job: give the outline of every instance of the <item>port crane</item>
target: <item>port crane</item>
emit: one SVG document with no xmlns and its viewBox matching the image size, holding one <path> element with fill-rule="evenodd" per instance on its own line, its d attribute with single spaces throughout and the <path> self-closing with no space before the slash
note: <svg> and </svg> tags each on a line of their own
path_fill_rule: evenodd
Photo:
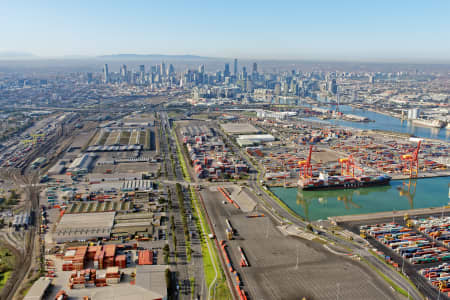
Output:
<svg viewBox="0 0 450 300">
<path fill-rule="evenodd" d="M 307 178 L 311 178 L 312 176 L 312 172 L 311 157 L 312 153 L 313 145 L 310 145 L 309 149 L 309 153 L 307 159 L 305 160 L 299 161 L 298 164 L 300 168 L 299 174 L 301 179 L 302 178 L 304 179 Z"/>
<path fill-rule="evenodd" d="M 341 168 L 341 175 L 346 176 L 350 176 L 355 177 L 355 169 L 359 170 L 363 175 L 364 171 L 364 170 L 358 166 L 356 164 L 352 155 L 351 155 L 347 158 L 343 158 L 339 159 L 339 161 Z"/>
<path fill-rule="evenodd" d="M 420 150 L 421 142 L 423 140 L 418 140 L 417 148 L 415 150 L 412 154 L 405 154 L 401 156 L 401 161 L 403 161 L 404 165 L 404 172 L 408 174 L 409 173 L 410 178 L 416 178 L 418 177 L 419 169 L 419 164 L 418 155 Z"/>
</svg>

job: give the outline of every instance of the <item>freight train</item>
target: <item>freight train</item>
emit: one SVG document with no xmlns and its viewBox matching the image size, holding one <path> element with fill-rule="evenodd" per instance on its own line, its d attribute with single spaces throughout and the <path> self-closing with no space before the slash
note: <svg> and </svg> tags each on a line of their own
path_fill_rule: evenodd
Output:
<svg viewBox="0 0 450 300">
<path fill-rule="evenodd" d="M 346 189 L 352 189 L 365 187 L 378 186 L 388 185 L 390 183 L 391 177 L 387 175 L 365 176 L 354 177 L 352 176 L 330 176 L 326 174 L 321 173 L 319 177 L 313 178 L 315 177 L 309 178 L 301 179 L 297 182 L 300 189 L 307 190 L 323 190 Z"/>
</svg>

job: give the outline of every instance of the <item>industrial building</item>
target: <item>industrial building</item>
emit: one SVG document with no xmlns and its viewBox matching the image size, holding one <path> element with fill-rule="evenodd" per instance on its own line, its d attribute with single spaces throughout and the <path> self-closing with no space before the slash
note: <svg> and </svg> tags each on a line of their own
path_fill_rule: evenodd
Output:
<svg viewBox="0 0 450 300">
<path fill-rule="evenodd" d="M 261 134 L 259 135 L 240 135 L 236 140 L 237 143 L 241 146 L 248 146 L 262 143 L 275 141 L 275 139 L 272 135 L 268 134 Z"/>
<path fill-rule="evenodd" d="M 115 236 L 131 236 L 140 235 L 146 237 L 153 237 L 155 234 L 155 226 L 159 226 L 161 222 L 161 216 L 156 216 L 152 213 L 140 213 L 138 214 L 128 214 L 120 215 L 116 217 L 116 224 L 113 226 L 112 233 Z"/>
<path fill-rule="evenodd" d="M 108 146 L 91 146 L 87 148 L 86 152 L 107 152 L 126 151 L 133 151 L 142 150 L 143 146 L 141 145 L 112 145 Z"/>
<path fill-rule="evenodd" d="M 50 286 L 52 282 L 52 278 L 43 277 L 41 277 L 36 281 L 34 283 L 29 290 L 26 295 L 23 299 L 26 300 L 41 300 L 45 299 Z"/>
<path fill-rule="evenodd" d="M 12 225 L 17 229 L 21 227 L 25 227 L 29 225 L 30 223 L 30 214 L 26 212 L 22 213 L 21 213 L 14 216 L 14 221 L 13 219 Z"/>
<path fill-rule="evenodd" d="M 67 168 L 66 165 L 67 162 L 63 160 L 60 160 L 48 170 L 48 175 L 51 176 L 62 174 L 66 169 Z"/>
<path fill-rule="evenodd" d="M 224 123 L 226 124 L 221 124 L 221 126 L 224 132 L 228 134 L 255 134 L 260 132 L 260 130 L 251 124 L 247 123 Z"/>
<path fill-rule="evenodd" d="M 81 156 L 76 158 L 69 166 L 67 170 L 69 172 L 73 174 L 84 174 L 88 173 L 91 168 L 93 164 L 93 163 L 97 157 L 97 155 L 93 154 L 84 154 Z"/>
<path fill-rule="evenodd" d="M 53 235 L 53 240 L 57 243 L 62 243 L 72 241 L 83 241 L 100 238 L 110 238 L 111 232 L 114 222 L 115 212 L 102 212 L 98 213 L 64 214 L 61 219 Z"/>
<path fill-rule="evenodd" d="M 257 117 L 260 118 L 264 119 L 269 118 L 280 120 L 284 120 L 288 118 L 289 117 L 297 115 L 297 112 L 277 112 L 261 110 L 258 110 L 257 113 Z"/>
<path fill-rule="evenodd" d="M 125 181 L 122 185 L 121 190 L 125 192 L 128 191 L 152 191 L 158 188 L 156 183 L 152 181 L 148 180 L 130 180 L 129 181 Z"/>
</svg>

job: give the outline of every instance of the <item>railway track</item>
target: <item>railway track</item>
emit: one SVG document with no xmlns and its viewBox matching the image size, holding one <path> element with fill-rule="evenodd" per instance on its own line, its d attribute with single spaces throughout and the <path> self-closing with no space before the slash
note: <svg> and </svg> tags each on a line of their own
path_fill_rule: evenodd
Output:
<svg viewBox="0 0 450 300">
<path fill-rule="evenodd" d="M 57 144 L 58 139 L 65 138 L 70 135 L 71 130 L 65 130 L 62 129 L 42 144 L 25 159 L 20 169 L 7 171 L 7 174 L 17 183 L 25 186 L 26 199 L 29 199 L 26 203 L 26 209 L 31 215 L 35 214 L 34 220 L 34 224 L 30 225 L 25 238 L 25 249 L 16 252 L 19 261 L 21 262 L 16 269 L 1 292 L 0 299 L 12 299 L 24 281 L 28 273 L 32 268 L 35 257 L 35 251 L 36 243 L 36 238 L 38 235 L 39 225 L 39 188 L 38 184 L 40 179 L 39 172 L 31 169 L 29 164 L 37 157 L 43 153 L 49 153 L 52 148 Z M 73 125 L 69 128 L 73 130 Z"/>
</svg>

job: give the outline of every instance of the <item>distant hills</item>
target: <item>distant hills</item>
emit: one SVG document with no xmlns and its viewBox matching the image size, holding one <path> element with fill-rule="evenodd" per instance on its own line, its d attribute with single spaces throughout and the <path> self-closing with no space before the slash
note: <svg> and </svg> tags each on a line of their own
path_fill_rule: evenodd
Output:
<svg viewBox="0 0 450 300">
<path fill-rule="evenodd" d="M 97 58 L 104 59 L 116 59 L 123 60 L 127 59 L 132 60 L 141 60 L 145 59 L 152 60 L 175 60 L 173 59 L 182 60 L 198 60 L 213 59 L 217 59 L 215 58 L 208 57 L 193 55 L 174 55 L 152 54 L 113 54 L 111 55 L 107 55 L 97 56 Z"/>
<path fill-rule="evenodd" d="M 26 52 L 10 51 L 0 51 L 0 59 L 18 59 L 31 58 L 35 58 L 36 56 L 34 54 Z"/>
</svg>

